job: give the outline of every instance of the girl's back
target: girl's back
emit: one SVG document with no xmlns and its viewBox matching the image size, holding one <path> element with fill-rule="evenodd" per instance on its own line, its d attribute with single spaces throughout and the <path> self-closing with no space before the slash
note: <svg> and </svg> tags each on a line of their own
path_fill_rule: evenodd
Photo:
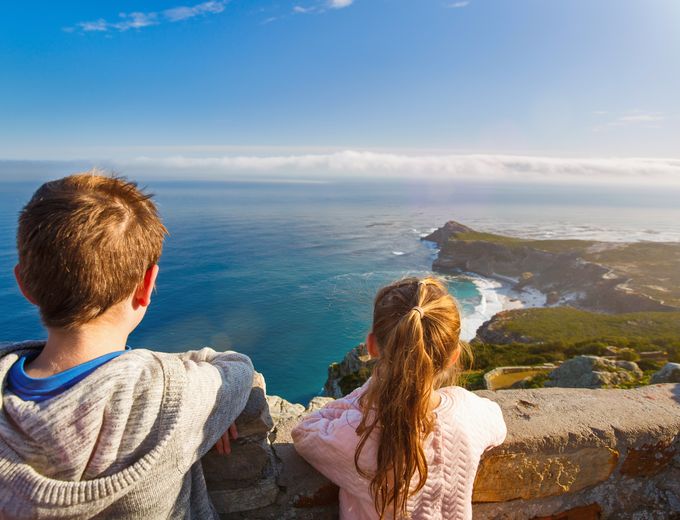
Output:
<svg viewBox="0 0 680 520">
<path fill-rule="evenodd" d="M 350 519 L 395 518 L 429 519 L 434 518 L 459 519 L 471 518 L 471 500 L 473 483 L 481 455 L 486 449 L 504 442 L 506 431 L 499 405 L 456 386 L 449 386 L 457 369 L 461 352 L 470 350 L 459 340 L 460 315 L 455 301 L 441 282 L 433 278 L 424 279 L 408 278 L 385 287 L 376 295 L 372 329 L 367 338 L 368 352 L 377 359 L 371 380 L 351 394 L 308 416 L 292 433 L 296 449 L 314 466 L 339 486 L 341 517 Z"/>
<path fill-rule="evenodd" d="M 481 455 L 487 449 L 502 443 L 507 432 L 499 405 L 459 387 L 454 386 L 440 389 L 441 403 L 434 411 L 435 419 L 433 431 L 422 443 L 428 466 L 428 476 L 424 487 L 408 500 L 407 511 L 413 520 L 444 519 L 472 519 L 471 503 L 472 487 Z M 363 416 L 358 403 L 359 398 L 365 391 L 369 381 L 362 387 L 306 417 L 293 431 L 295 446 L 299 453 L 317 469 L 340 487 L 340 509 L 342 519 L 379 519 L 370 490 L 370 479 L 359 476 L 353 462 L 359 439 L 356 430 Z M 374 470 L 377 451 L 377 435 L 373 435 L 360 456 L 360 466 Z"/>
</svg>

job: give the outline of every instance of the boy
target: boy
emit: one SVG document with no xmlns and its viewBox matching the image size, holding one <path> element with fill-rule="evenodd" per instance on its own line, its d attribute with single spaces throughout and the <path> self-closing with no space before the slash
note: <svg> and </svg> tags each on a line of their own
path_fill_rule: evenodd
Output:
<svg viewBox="0 0 680 520">
<path fill-rule="evenodd" d="M 229 433 L 235 438 L 235 428 L 229 427 L 244 408 L 252 386 L 253 368 L 248 357 L 232 352 L 218 353 L 208 349 L 176 355 L 143 350 L 127 350 L 127 337 L 141 321 L 149 305 L 157 274 L 165 230 L 151 198 L 123 179 L 100 175 L 95 171 L 48 182 L 39 188 L 20 214 L 17 238 L 19 260 L 14 272 L 22 294 L 39 308 L 48 333 L 47 341 L 0 345 L 0 518 L 120 518 L 124 519 L 217 518 L 208 496 L 199 459 L 215 444 L 219 452 L 229 453 Z"/>
</svg>

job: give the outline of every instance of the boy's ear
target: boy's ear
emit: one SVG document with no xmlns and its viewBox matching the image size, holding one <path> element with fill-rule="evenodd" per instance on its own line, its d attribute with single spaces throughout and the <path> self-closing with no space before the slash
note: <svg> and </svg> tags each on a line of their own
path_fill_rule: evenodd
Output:
<svg viewBox="0 0 680 520">
<path fill-rule="evenodd" d="M 376 359 L 380 357 L 380 354 L 375 336 L 373 332 L 369 332 L 366 338 L 366 346 L 369 354 L 371 358 Z"/>
<path fill-rule="evenodd" d="M 33 298 L 27 291 L 24 285 L 20 272 L 20 267 L 17 263 L 14 268 L 14 273 L 16 281 L 22 295 L 33 305 L 37 305 L 36 301 Z"/>
<path fill-rule="evenodd" d="M 145 274 L 142 282 L 137 289 L 134 296 L 134 302 L 139 305 L 145 307 L 149 305 L 151 300 L 151 295 L 155 287 L 155 284 L 159 269 L 158 265 L 155 264 L 147 270 Z"/>
</svg>

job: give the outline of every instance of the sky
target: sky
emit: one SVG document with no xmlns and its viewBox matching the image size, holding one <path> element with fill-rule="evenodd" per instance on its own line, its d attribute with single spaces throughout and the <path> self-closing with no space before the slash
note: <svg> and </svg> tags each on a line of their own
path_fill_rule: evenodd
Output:
<svg viewBox="0 0 680 520">
<path fill-rule="evenodd" d="M 206 177 L 277 170 L 296 171 L 311 176 L 322 170 L 354 176 L 418 172 L 430 176 L 595 177 L 680 184 L 680 2 L 675 0 L 345 0 L 255 1 L 128 0 L 113 2 L 67 1 L 3 2 L 0 18 L 0 176 L 17 175 L 41 160 L 104 164 L 135 171 L 204 172 Z"/>
</svg>

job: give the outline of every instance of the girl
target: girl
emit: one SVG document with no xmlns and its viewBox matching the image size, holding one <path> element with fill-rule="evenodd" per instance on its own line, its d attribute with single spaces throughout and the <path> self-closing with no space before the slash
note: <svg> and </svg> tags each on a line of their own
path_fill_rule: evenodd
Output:
<svg viewBox="0 0 680 520">
<path fill-rule="evenodd" d="M 471 499 L 473 483 L 481 455 L 487 449 L 502 443 L 507 432 L 499 405 L 459 387 L 449 386 L 458 367 L 461 351 L 470 349 L 459 340 L 460 317 L 455 301 L 441 282 L 433 278 L 408 278 L 381 289 L 375 299 L 372 329 L 366 341 L 369 354 L 377 359 L 372 376 L 363 386 L 346 396 L 307 416 L 292 432 L 295 447 L 299 453 L 340 488 L 340 513 L 342 519 L 472 519 Z"/>
</svg>

